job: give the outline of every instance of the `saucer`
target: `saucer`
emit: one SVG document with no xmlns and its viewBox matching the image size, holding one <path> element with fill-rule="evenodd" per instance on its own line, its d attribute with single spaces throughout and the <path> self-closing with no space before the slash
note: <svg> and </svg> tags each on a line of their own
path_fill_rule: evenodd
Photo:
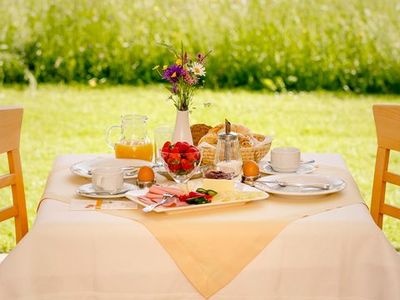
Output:
<svg viewBox="0 0 400 300">
<path fill-rule="evenodd" d="M 274 170 L 271 165 L 267 162 L 263 164 L 261 164 L 260 169 L 261 172 L 267 174 L 273 175 L 284 174 L 308 174 L 313 172 L 316 168 L 316 166 L 312 164 L 301 164 L 297 170 L 293 172 L 279 172 Z"/>
<path fill-rule="evenodd" d="M 138 187 L 132 184 L 126 183 L 124 183 L 123 188 L 116 192 L 110 193 L 111 192 L 96 191 L 91 183 L 80 186 L 77 190 L 76 193 L 81 196 L 92 198 L 100 198 L 105 199 L 116 198 L 120 198 L 125 197 L 125 194 L 130 191 L 139 189 Z"/>
</svg>

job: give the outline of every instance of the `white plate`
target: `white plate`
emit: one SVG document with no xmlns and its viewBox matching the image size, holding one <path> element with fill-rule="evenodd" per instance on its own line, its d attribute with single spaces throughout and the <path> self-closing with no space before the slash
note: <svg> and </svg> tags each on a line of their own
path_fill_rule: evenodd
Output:
<svg viewBox="0 0 400 300">
<path fill-rule="evenodd" d="M 88 184 L 86 184 L 79 187 L 76 192 L 78 195 L 90 198 L 100 198 L 104 199 L 119 198 L 125 197 L 125 194 L 130 191 L 136 190 L 140 189 L 138 187 L 132 184 L 126 183 L 124 183 L 124 185 L 122 189 L 117 193 L 97 192 L 96 191 L 91 183 Z"/>
<path fill-rule="evenodd" d="M 346 184 L 342 178 L 325 175 L 315 175 L 311 174 L 307 175 L 291 174 L 282 174 L 278 175 L 274 175 L 260 178 L 256 182 L 256 186 L 270 193 L 288 196 L 312 196 L 329 194 L 339 192 L 345 188 Z M 275 183 L 266 183 L 265 181 L 273 182 L 273 181 L 290 183 L 295 184 L 329 184 L 330 188 L 326 190 L 315 188 L 288 186 L 283 187 Z M 257 182 L 264 182 L 264 183 L 257 185 Z"/>
<path fill-rule="evenodd" d="M 279 172 L 275 171 L 268 162 L 263 162 L 265 163 L 260 163 L 260 171 L 263 173 L 272 175 L 285 174 L 305 174 L 312 173 L 316 168 L 317 167 L 313 164 L 301 164 L 298 169 L 294 172 L 287 173 Z"/>
<path fill-rule="evenodd" d="M 151 166 L 152 164 L 148 161 L 133 159 L 127 159 L 105 158 L 97 158 L 83 161 L 73 164 L 70 168 L 71 172 L 77 175 L 87 178 L 91 178 L 90 171 L 95 168 L 100 167 L 121 167 L 121 168 L 125 167 L 134 166 L 138 168 L 142 166 Z M 137 174 L 137 168 L 132 171 L 127 171 L 124 177 L 125 179 L 136 178 Z"/>
<path fill-rule="evenodd" d="M 164 213 L 175 213 L 189 211 L 195 211 L 220 207 L 227 206 L 237 205 L 241 205 L 253 201 L 259 201 L 267 199 L 269 197 L 268 193 L 264 192 L 252 187 L 239 182 L 235 183 L 235 189 L 239 191 L 258 192 L 262 193 L 259 197 L 221 202 L 213 202 L 205 204 L 193 205 L 174 207 L 166 207 L 160 206 L 154 209 L 153 212 Z M 143 202 L 138 198 L 132 195 L 132 192 L 125 194 L 125 196 L 129 199 L 133 201 L 142 206 L 146 206 L 149 205 Z M 195 190 L 195 188 L 191 186 L 190 190 Z"/>
</svg>

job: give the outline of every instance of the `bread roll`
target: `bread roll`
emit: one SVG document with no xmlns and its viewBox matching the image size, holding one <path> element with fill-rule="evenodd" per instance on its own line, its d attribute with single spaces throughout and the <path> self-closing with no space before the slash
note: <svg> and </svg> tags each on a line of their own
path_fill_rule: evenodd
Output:
<svg viewBox="0 0 400 300">
<path fill-rule="evenodd" d="M 212 127 L 205 124 L 195 124 L 190 127 L 192 135 L 194 145 L 196 146 L 198 145 L 201 138 L 208 133 L 209 129 Z"/>
<path fill-rule="evenodd" d="M 218 140 L 218 135 L 215 133 L 209 133 L 205 135 L 199 140 L 198 144 L 205 142 L 212 145 L 216 145 Z"/>
<path fill-rule="evenodd" d="M 249 135 L 244 135 L 239 133 L 238 135 L 239 143 L 241 147 L 251 147 L 253 146 L 252 137 Z"/>
<path fill-rule="evenodd" d="M 212 128 L 207 132 L 210 133 L 218 134 L 220 130 L 224 129 L 225 125 L 226 124 L 220 124 Z"/>
<path fill-rule="evenodd" d="M 253 138 L 260 142 L 263 142 L 265 139 L 265 135 L 259 134 L 252 134 Z"/>
</svg>

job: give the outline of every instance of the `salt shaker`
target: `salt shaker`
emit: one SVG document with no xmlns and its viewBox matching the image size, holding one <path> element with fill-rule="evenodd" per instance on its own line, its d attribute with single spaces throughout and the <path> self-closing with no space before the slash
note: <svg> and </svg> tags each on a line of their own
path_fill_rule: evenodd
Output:
<svg viewBox="0 0 400 300">
<path fill-rule="evenodd" d="M 216 149 L 215 160 L 214 162 L 218 169 L 222 171 L 227 173 L 234 172 L 234 176 L 238 176 L 241 172 L 242 166 L 242 160 L 240 152 L 240 146 L 238 136 L 235 132 L 230 132 L 230 123 L 226 120 L 226 130 L 218 135 L 218 140 Z"/>
</svg>

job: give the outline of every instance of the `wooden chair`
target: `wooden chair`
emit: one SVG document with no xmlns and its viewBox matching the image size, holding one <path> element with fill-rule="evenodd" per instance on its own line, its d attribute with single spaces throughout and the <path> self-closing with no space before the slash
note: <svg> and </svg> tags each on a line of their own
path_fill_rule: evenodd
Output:
<svg viewBox="0 0 400 300">
<path fill-rule="evenodd" d="M 385 203 L 386 182 L 400 186 L 400 176 L 388 171 L 389 158 L 391 150 L 400 151 L 400 105 L 388 105 L 381 104 L 379 105 L 374 105 L 373 110 L 377 134 L 377 141 L 378 143 L 374 178 L 371 205 L 371 214 L 376 224 L 382 229 L 383 215 L 388 215 L 392 217 L 400 219 L 400 208 L 390 205 Z"/>
<path fill-rule="evenodd" d="M 11 186 L 13 202 L 13 205 L 5 208 L 0 209 L 0 222 L 11 218 L 15 218 L 16 239 L 17 244 L 28 231 L 28 225 L 25 198 L 24 189 L 22 170 L 21 165 L 19 148 L 20 140 L 20 132 L 22 121 L 23 109 L 20 107 L 0 107 L 0 154 L 7 153 L 9 169 L 9 174 L 1 175 L 0 173 L 0 188 Z"/>
</svg>

